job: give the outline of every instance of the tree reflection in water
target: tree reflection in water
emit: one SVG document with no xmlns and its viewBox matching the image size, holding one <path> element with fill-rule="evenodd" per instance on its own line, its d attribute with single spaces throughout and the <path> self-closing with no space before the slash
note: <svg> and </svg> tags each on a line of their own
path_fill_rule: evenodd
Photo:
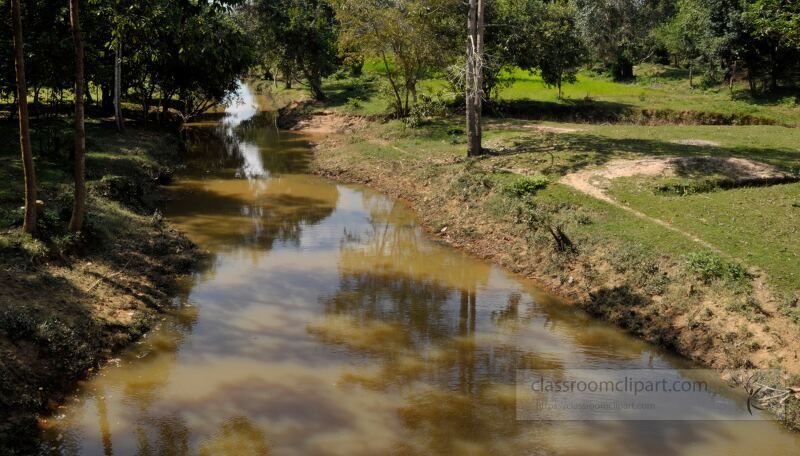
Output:
<svg viewBox="0 0 800 456">
<path fill-rule="evenodd" d="M 401 443 L 410 452 L 447 454 L 477 448 L 513 450 L 514 442 L 529 451 L 536 447 L 515 422 L 514 382 L 516 365 L 528 365 L 531 357 L 504 341 L 514 326 L 504 324 L 521 318 L 520 307 L 526 305 L 520 292 L 509 293 L 507 304 L 496 313 L 481 312 L 479 289 L 488 283 L 491 268 L 458 255 L 436 253 L 430 244 L 421 242 L 420 228 L 397 222 L 408 220 L 401 205 L 391 200 L 366 196 L 364 203 L 371 213 L 369 228 L 361 233 L 349 233 L 341 243 L 339 259 L 340 280 L 337 292 L 321 301 L 326 318 L 309 327 L 310 331 L 322 339 L 377 358 L 382 366 L 379 370 L 354 368 L 342 376 L 340 384 L 395 392 L 405 397 L 405 405 L 397 411 L 398 417 L 413 437 Z"/>
</svg>

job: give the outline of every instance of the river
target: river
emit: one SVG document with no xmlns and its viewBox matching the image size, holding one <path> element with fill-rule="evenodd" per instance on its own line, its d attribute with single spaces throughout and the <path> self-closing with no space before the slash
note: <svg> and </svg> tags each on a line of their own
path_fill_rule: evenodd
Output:
<svg viewBox="0 0 800 456">
<path fill-rule="evenodd" d="M 688 362 L 592 318 L 540 290 L 532 282 L 430 240 L 405 204 L 360 186 L 341 185 L 307 173 L 313 136 L 277 130 L 264 98 L 243 85 L 220 123 L 189 125 L 187 168 L 169 190 L 173 197 L 165 212 L 170 221 L 211 254 L 211 260 L 185 283 L 171 314 L 148 336 L 83 384 L 43 435 L 42 453 L 72 455 L 203 455 L 510 454 L 697 454 L 800 454 L 799 438 L 763 415 L 749 416 L 740 395 L 718 391 L 674 396 L 674 401 L 687 411 L 686 419 L 667 421 L 586 420 L 545 411 L 535 419 L 519 420 L 516 380 L 517 369 L 565 373 L 578 369 L 655 369 L 678 378 L 697 378 Z M 712 414 L 693 406 L 708 400 L 720 406 Z"/>
</svg>

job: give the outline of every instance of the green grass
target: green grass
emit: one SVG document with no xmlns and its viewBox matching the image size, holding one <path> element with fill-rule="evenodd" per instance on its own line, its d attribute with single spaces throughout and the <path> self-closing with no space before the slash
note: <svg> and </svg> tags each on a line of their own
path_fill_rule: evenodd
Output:
<svg viewBox="0 0 800 456">
<path fill-rule="evenodd" d="M 487 139 L 503 139 L 506 145 L 513 144 L 531 153 L 553 146 L 557 146 L 556 158 L 564 167 L 573 168 L 604 164 L 615 158 L 640 158 L 646 156 L 718 156 L 746 158 L 769 163 L 789 171 L 800 171 L 800 129 L 775 126 L 708 126 L 676 125 L 646 126 L 626 124 L 577 124 L 512 120 L 488 120 L 487 125 Z M 574 131 L 559 133 L 533 131 L 530 127 L 555 127 Z M 684 140 L 699 140 L 710 141 L 718 145 L 693 146 L 676 143 Z"/>
<path fill-rule="evenodd" d="M 652 181 L 635 178 L 616 180 L 612 187 L 612 195 L 620 201 L 650 216 L 665 220 L 676 227 L 694 234 L 717 247 L 730 256 L 741 259 L 745 264 L 758 267 L 768 274 L 770 282 L 787 291 L 800 290 L 800 193 L 800 184 L 793 184 L 735 189 L 683 196 L 668 196 L 654 193 L 651 189 Z"/>
<path fill-rule="evenodd" d="M 752 99 L 743 85 L 737 85 L 732 95 L 727 87 L 718 86 L 706 89 L 689 87 L 688 76 L 684 71 L 668 67 L 652 65 L 637 67 L 637 74 L 643 74 L 634 83 L 619 83 L 586 71 L 579 72 L 576 83 L 565 85 L 563 89 L 564 100 L 558 100 L 556 89 L 546 86 L 539 76 L 520 70 L 511 71 L 508 78 L 514 82 L 511 86 L 500 91 L 500 100 L 521 100 L 526 99 L 564 104 L 571 101 L 588 100 L 619 105 L 620 109 L 627 108 L 662 110 L 708 112 L 765 118 L 783 124 L 800 125 L 800 107 L 796 102 L 796 95 L 791 94 L 761 99 Z"/>
<path fill-rule="evenodd" d="M 636 117 L 635 113 L 642 110 L 675 112 L 673 120 L 656 117 L 665 123 L 673 123 L 684 118 L 694 120 L 692 116 L 682 116 L 684 112 L 705 113 L 731 117 L 734 121 L 751 117 L 767 120 L 782 125 L 800 126 L 800 106 L 797 102 L 799 93 L 783 93 L 761 98 L 752 98 L 743 84 L 737 84 L 732 94 L 726 86 L 714 86 L 707 88 L 690 88 L 687 70 L 659 65 L 645 64 L 636 68 L 637 81 L 629 83 L 617 83 L 605 76 L 589 71 L 580 71 L 576 83 L 564 85 L 563 99 L 558 100 L 556 88 L 546 86 L 538 75 L 517 69 L 504 74 L 505 83 L 499 91 L 499 99 L 509 110 L 539 115 L 570 109 L 599 109 L 607 116 Z M 329 107 L 360 115 L 378 115 L 390 112 L 389 98 L 381 62 L 371 61 L 365 64 L 363 77 L 359 80 L 338 75 L 325 81 L 325 89 L 331 97 L 326 103 Z M 419 93 L 430 95 L 442 92 L 449 98 L 453 96 L 446 81 L 439 78 L 432 78 L 419 82 Z M 716 117 L 710 115 L 701 117 L 707 122 L 719 121 Z"/>
</svg>

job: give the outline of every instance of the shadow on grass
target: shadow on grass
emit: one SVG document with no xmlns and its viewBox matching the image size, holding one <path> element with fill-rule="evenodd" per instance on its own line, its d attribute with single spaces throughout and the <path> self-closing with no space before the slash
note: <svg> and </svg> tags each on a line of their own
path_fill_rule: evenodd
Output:
<svg viewBox="0 0 800 456">
<path fill-rule="evenodd" d="M 331 107 L 341 107 L 367 101 L 377 94 L 377 85 L 374 81 L 367 79 L 344 79 L 342 80 L 332 80 L 326 83 L 325 88 L 327 97 L 325 101 L 325 105 Z"/>
<path fill-rule="evenodd" d="M 626 123 L 650 125 L 774 125 L 778 123 L 774 120 L 740 113 L 724 113 L 703 111 L 642 108 L 623 103 L 585 99 L 566 99 L 559 102 L 552 102 L 527 99 L 518 100 L 500 100 L 487 105 L 485 111 L 488 115 L 500 117 L 512 117 L 528 119 L 586 123 Z"/>
<path fill-rule="evenodd" d="M 776 106 L 797 107 L 800 103 L 800 88 L 779 88 L 778 90 L 768 93 L 762 93 L 754 95 L 748 90 L 744 89 L 735 90 L 733 94 L 733 100 L 740 101 L 759 105 Z M 791 100 L 795 100 L 792 105 Z"/>
<path fill-rule="evenodd" d="M 499 100 L 486 105 L 486 114 L 499 117 L 516 117 L 539 120 L 549 120 L 589 122 L 619 121 L 634 115 L 634 106 L 622 103 L 604 101 L 582 100 L 564 100 L 560 102 L 552 102 L 527 99 L 519 100 Z"/>
<path fill-rule="evenodd" d="M 780 148 L 748 147 L 715 147 L 686 145 L 657 140 L 643 139 L 619 139 L 590 134 L 545 134 L 545 141 L 538 135 L 515 140 L 516 146 L 508 151 L 499 153 L 499 155 L 534 154 L 546 154 L 549 162 L 550 153 L 563 163 L 556 165 L 555 171 L 562 174 L 574 172 L 589 166 L 601 166 L 612 160 L 632 155 L 639 155 L 643 157 L 734 157 L 769 163 L 787 171 L 796 172 L 800 164 L 800 158 L 795 150 Z"/>
</svg>

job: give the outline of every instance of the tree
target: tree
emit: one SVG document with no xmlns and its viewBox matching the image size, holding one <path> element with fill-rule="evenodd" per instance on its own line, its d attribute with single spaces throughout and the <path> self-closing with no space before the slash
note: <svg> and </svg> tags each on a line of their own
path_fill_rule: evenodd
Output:
<svg viewBox="0 0 800 456">
<path fill-rule="evenodd" d="M 445 23 L 454 9 L 455 1 L 449 0 L 336 0 L 336 18 L 340 24 L 339 48 L 348 53 L 352 60 L 378 59 L 382 66 L 381 70 L 389 85 L 394 113 L 398 117 L 404 117 L 409 114 L 412 103 L 417 101 L 417 83 L 435 68 L 445 68 L 447 61 L 448 40 L 444 38 Z"/>
<path fill-rule="evenodd" d="M 24 231 L 31 234 L 36 231 L 37 215 L 36 201 L 37 197 L 37 184 L 30 138 L 27 97 L 27 92 L 22 25 L 20 7 L 20 0 L 10 0 L 11 6 L 15 64 L 16 70 L 17 104 L 18 108 L 20 142 L 23 166 L 25 187 L 25 210 L 23 227 Z"/>
<path fill-rule="evenodd" d="M 339 60 L 336 45 L 338 34 L 333 6 L 326 0 L 257 0 L 255 6 L 259 21 L 258 31 L 264 43 L 268 43 L 271 60 L 276 61 L 288 85 L 297 74 L 302 75 L 304 81 L 315 99 L 320 100 L 326 98 L 322 86 L 322 79 L 332 74 L 338 68 Z"/>
<path fill-rule="evenodd" d="M 788 0 L 758 0 L 748 5 L 744 13 L 744 19 L 751 27 L 751 37 L 762 44 L 760 54 L 766 57 L 766 66 L 769 70 L 769 91 L 775 91 L 778 87 L 778 80 L 782 75 L 784 79 L 796 78 L 796 73 L 791 73 L 798 68 L 797 62 L 800 58 L 800 2 Z"/>
<path fill-rule="evenodd" d="M 586 50 L 576 25 L 576 10 L 566 2 L 557 1 L 547 5 L 535 36 L 537 50 L 536 55 L 536 65 L 539 69 L 543 80 L 547 85 L 557 87 L 558 99 L 562 99 L 562 83 L 575 83 L 578 68 L 584 61 Z"/>
<path fill-rule="evenodd" d="M 85 215 L 86 199 L 85 164 L 85 136 L 84 113 L 84 90 L 85 86 L 84 73 L 84 47 L 81 33 L 79 7 L 79 0 L 69 0 L 70 21 L 73 37 L 75 61 L 74 98 L 75 111 L 74 116 L 74 179 L 75 183 L 73 210 L 68 230 L 73 233 L 81 231 Z"/>
<path fill-rule="evenodd" d="M 710 29 L 709 14 L 706 4 L 701 0 L 678 0 L 676 13 L 671 20 L 660 27 L 655 34 L 657 38 L 671 55 L 688 66 L 690 87 L 694 89 L 694 70 L 699 65 L 710 65 L 712 60 L 709 54 L 709 43 L 711 39 L 708 35 Z"/>
<path fill-rule="evenodd" d="M 467 57 L 466 64 L 466 112 L 468 156 L 478 156 L 483 153 L 482 144 L 482 129 L 481 122 L 483 91 L 484 23 L 484 0 L 469 0 L 468 27 L 468 34 L 466 42 L 466 53 Z"/>
<path fill-rule="evenodd" d="M 780 46 L 796 49 L 800 49 L 800 2 L 789 0 L 757 0 L 749 5 L 748 12 L 752 18 L 755 26 L 755 35 L 763 37 L 770 36 L 774 38 Z"/>
<path fill-rule="evenodd" d="M 591 44 L 596 57 L 603 61 L 616 80 L 628 80 L 634 77 L 633 66 L 653 52 L 651 32 L 664 17 L 656 0 L 579 0 L 576 2 L 578 9 L 578 21 L 586 42 Z"/>
</svg>

